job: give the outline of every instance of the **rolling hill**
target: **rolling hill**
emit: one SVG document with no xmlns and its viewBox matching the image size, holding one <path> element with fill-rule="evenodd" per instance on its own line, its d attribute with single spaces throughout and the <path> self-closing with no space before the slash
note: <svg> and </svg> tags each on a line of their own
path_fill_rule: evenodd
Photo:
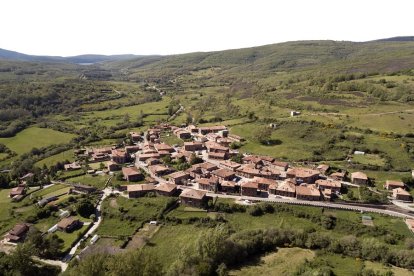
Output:
<svg viewBox="0 0 414 276">
<path fill-rule="evenodd" d="M 45 56 L 29 55 L 13 51 L 6 50 L 4 49 L 0 49 L 0 59 L 20 61 L 35 62 L 58 62 L 62 63 L 62 62 L 82 64 L 89 64 L 102 62 L 106 61 L 110 61 L 125 60 L 135 58 L 139 56 L 129 54 L 121 55 L 97 55 L 93 54 L 87 55 L 81 55 L 68 57 L 54 56 Z"/>
</svg>

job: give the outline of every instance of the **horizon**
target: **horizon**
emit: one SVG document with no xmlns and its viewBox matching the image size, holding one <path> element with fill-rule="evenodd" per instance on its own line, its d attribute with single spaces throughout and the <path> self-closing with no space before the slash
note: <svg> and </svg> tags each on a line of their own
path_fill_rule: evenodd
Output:
<svg viewBox="0 0 414 276">
<path fill-rule="evenodd" d="M 206 3 L 181 0 L 171 1 L 162 0 L 138 2 L 125 0 L 115 5 L 108 1 L 58 1 L 46 0 L 39 2 L 24 0 L 7 0 L 2 3 L 2 7 L 5 12 L 0 19 L 0 24 L 8 27 L 3 30 L 1 48 L 32 55 L 62 56 L 66 57 L 87 54 L 113 55 L 120 54 L 151 55 L 170 55 L 197 52 L 207 52 L 245 48 L 291 41 L 318 40 L 350 41 L 359 42 L 404 35 L 410 33 L 414 21 L 411 15 L 414 4 L 403 0 L 396 0 L 391 7 L 385 0 L 373 3 L 360 2 L 353 0 L 343 3 L 328 3 L 322 0 L 310 2 L 302 0 L 284 1 L 273 3 L 248 0 L 222 2 L 215 0 Z"/>
</svg>

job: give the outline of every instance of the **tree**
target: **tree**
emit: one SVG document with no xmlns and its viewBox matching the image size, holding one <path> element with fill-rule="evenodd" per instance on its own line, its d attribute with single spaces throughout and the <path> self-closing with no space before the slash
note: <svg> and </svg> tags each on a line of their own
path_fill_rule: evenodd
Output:
<svg viewBox="0 0 414 276">
<path fill-rule="evenodd" d="M 351 200 L 355 200 L 354 192 L 352 190 L 348 190 L 347 197 Z"/>
<path fill-rule="evenodd" d="M 88 218 L 95 212 L 95 208 L 91 201 L 87 199 L 84 199 L 78 204 L 77 209 L 77 213 L 83 217 L 86 218 Z"/>
<path fill-rule="evenodd" d="M 33 227 L 32 227 L 28 234 L 28 243 L 32 244 L 34 249 L 34 253 L 39 257 L 48 258 L 52 259 L 58 257 L 61 253 L 64 246 L 64 241 L 55 234 L 50 234 L 43 237 L 40 231 Z"/>
<path fill-rule="evenodd" d="M 241 164 L 243 163 L 243 154 L 239 153 L 238 154 L 231 157 L 231 161 Z"/>
<path fill-rule="evenodd" d="M 325 215 L 321 217 L 321 224 L 324 228 L 329 230 L 334 228 L 336 223 L 336 218 L 330 215 L 327 216 Z"/>
<path fill-rule="evenodd" d="M 255 134 L 254 135 L 254 139 L 258 142 L 262 144 L 269 144 L 270 138 L 271 138 L 272 130 L 272 129 L 266 126 L 262 126 L 264 127 L 259 128 Z"/>
<path fill-rule="evenodd" d="M 9 188 L 10 179 L 8 175 L 9 174 L 0 174 L 0 188 L 4 189 Z"/>
<path fill-rule="evenodd" d="M 251 120 L 256 120 L 257 118 L 254 112 L 253 111 L 249 111 L 251 112 L 248 112 L 248 119 Z"/>
<path fill-rule="evenodd" d="M 230 149 L 238 149 L 242 146 L 241 143 L 235 142 L 233 142 L 229 145 Z"/>
<path fill-rule="evenodd" d="M 123 173 L 119 172 L 121 173 L 117 173 L 116 175 L 116 179 L 119 181 L 123 181 L 124 179 L 124 177 Z"/>
<path fill-rule="evenodd" d="M 190 157 L 189 164 L 191 165 L 198 164 L 203 162 L 203 159 L 195 155 L 195 153 L 192 153 Z"/>
<path fill-rule="evenodd" d="M 22 275 L 33 275 L 33 271 L 36 269 L 36 265 L 32 258 L 35 252 L 35 250 L 34 246 L 30 243 L 22 243 L 24 244 L 19 244 L 13 252 L 9 257 L 11 267 L 21 273 L 19 274 Z"/>
<path fill-rule="evenodd" d="M 410 176 L 404 176 L 406 177 L 402 177 L 402 182 L 403 182 L 408 186 L 413 187 L 414 185 L 414 179 Z"/>
</svg>

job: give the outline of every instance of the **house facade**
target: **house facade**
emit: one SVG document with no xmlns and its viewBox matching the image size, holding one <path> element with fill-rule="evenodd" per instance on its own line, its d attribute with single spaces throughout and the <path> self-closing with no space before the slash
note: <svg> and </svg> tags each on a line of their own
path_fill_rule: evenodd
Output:
<svg viewBox="0 0 414 276">
<path fill-rule="evenodd" d="M 206 205 L 208 198 L 206 195 L 208 193 L 205 191 L 196 190 L 192 189 L 185 189 L 180 195 L 180 199 L 182 204 L 188 206 L 200 208 L 202 208 Z"/>
</svg>

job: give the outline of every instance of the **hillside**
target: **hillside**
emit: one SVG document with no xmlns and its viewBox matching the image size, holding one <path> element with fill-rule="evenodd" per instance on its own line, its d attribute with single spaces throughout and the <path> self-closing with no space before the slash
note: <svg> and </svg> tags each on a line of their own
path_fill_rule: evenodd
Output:
<svg viewBox="0 0 414 276">
<path fill-rule="evenodd" d="M 143 57 L 131 60 L 111 63 L 106 66 L 113 68 L 127 68 L 132 72 L 139 72 L 152 73 L 190 70 L 216 67 L 233 72 L 238 71 L 273 72 L 287 70 L 291 71 L 315 69 L 327 71 L 332 69 L 342 72 L 362 72 L 366 71 L 389 72 L 412 68 L 414 64 L 414 42 L 410 41 L 397 42 L 393 41 L 379 41 L 359 43 L 353 42 L 325 41 L 296 41 L 250 48 L 211 52 L 205 52 L 159 57 Z"/>
<path fill-rule="evenodd" d="M 84 64 L 97 63 L 107 61 L 118 61 L 131 59 L 138 56 L 130 54 L 120 55 L 98 55 L 94 54 L 86 55 L 81 55 L 68 57 L 54 56 L 45 56 L 29 55 L 13 51 L 6 50 L 0 48 L 0 60 L 22 61 L 29 62 L 48 62 L 71 63 Z"/>
<path fill-rule="evenodd" d="M 6 61 L 0 62 L 0 137 L 10 137 L 27 127 L 40 122 L 58 130 L 100 139 L 123 137 L 132 125 L 152 124 L 167 117 L 180 103 L 185 107 L 185 112 L 171 122 L 177 124 L 192 122 L 198 124 L 227 124 L 237 134 L 248 138 L 248 142 L 241 147 L 241 151 L 265 154 L 291 161 L 316 161 L 345 162 L 354 149 L 377 153 L 369 160 L 358 160 L 360 168 L 408 171 L 414 164 L 414 141 L 411 137 L 414 105 L 414 41 L 374 41 L 361 43 L 330 41 L 296 41 L 250 48 L 211 52 L 201 52 L 169 56 L 148 56 L 120 61 L 109 61 L 97 64 L 83 66 L 69 63 Z M 255 140 L 255 132 L 269 123 L 277 125 L 272 134 L 275 145 L 263 146 Z M 298 117 L 289 117 L 290 110 L 298 110 L 303 114 Z M 84 56 L 81 61 L 86 61 L 90 56 Z"/>
</svg>

